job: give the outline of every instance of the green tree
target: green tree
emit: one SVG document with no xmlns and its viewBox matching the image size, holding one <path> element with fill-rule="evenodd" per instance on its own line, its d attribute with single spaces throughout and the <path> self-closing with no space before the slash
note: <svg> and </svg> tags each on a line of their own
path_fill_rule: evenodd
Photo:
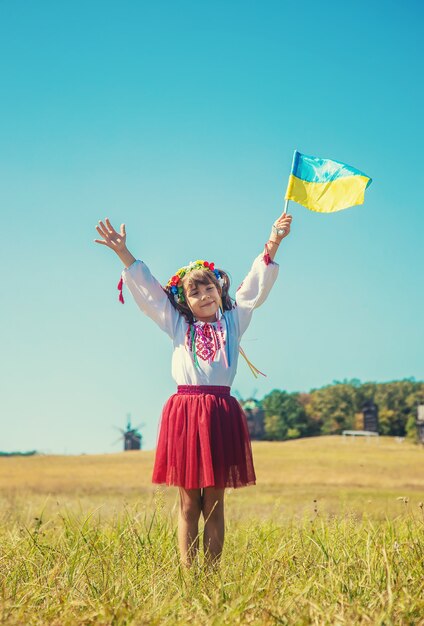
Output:
<svg viewBox="0 0 424 626">
<path fill-rule="evenodd" d="M 406 432 L 406 425 L 410 415 L 416 416 L 417 406 L 420 400 L 424 395 L 424 383 L 414 381 L 414 379 L 407 379 L 403 380 L 377 384 L 374 399 L 379 407 L 379 413 L 380 431 L 382 434 L 395 436 L 405 436 Z"/>
<path fill-rule="evenodd" d="M 416 422 L 416 417 L 411 413 L 408 418 L 406 425 L 406 437 L 410 440 L 416 442 L 418 441 L 418 436 Z"/>
<path fill-rule="evenodd" d="M 357 405 L 356 396 L 356 390 L 351 384 L 344 382 L 340 383 L 336 381 L 336 384 L 328 386 L 312 391 L 310 401 L 306 407 L 306 411 L 310 419 L 321 425 L 321 434 L 335 434 L 340 433 L 345 429 L 351 429 L 354 425 Z"/>
<path fill-rule="evenodd" d="M 318 434 L 337 434 L 343 430 L 361 427 L 361 415 L 364 402 L 374 401 L 379 408 L 379 429 L 381 434 L 395 436 L 408 436 L 413 430 L 417 413 L 417 406 L 424 403 L 424 382 L 411 378 L 400 381 L 393 381 L 386 383 L 367 382 L 363 384 L 357 379 L 345 379 L 307 393 L 298 393 L 290 394 L 284 391 L 274 390 L 264 398 L 262 405 L 265 411 L 265 437 L 271 439 L 285 439 Z"/>
<path fill-rule="evenodd" d="M 274 390 L 262 400 L 262 404 L 265 414 L 264 426 L 265 432 L 265 438 L 271 440 L 280 440 L 296 438 L 311 434 L 313 430 L 307 416 L 306 412 L 299 399 L 300 394 L 277 390 Z"/>
</svg>

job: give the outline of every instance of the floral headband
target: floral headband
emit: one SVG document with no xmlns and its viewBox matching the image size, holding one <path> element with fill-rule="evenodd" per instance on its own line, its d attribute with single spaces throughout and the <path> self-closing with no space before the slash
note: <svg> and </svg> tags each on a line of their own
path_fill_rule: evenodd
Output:
<svg viewBox="0 0 424 626">
<path fill-rule="evenodd" d="M 189 263 L 189 265 L 183 267 L 178 270 L 175 275 L 171 277 L 167 284 L 166 289 L 170 291 L 173 295 L 175 302 L 180 303 L 185 302 L 184 291 L 183 292 L 182 280 L 185 275 L 194 270 L 206 270 L 210 271 L 214 274 L 220 285 L 222 288 L 224 281 L 221 275 L 217 269 L 215 269 L 214 263 L 202 260 L 197 260 Z"/>
</svg>

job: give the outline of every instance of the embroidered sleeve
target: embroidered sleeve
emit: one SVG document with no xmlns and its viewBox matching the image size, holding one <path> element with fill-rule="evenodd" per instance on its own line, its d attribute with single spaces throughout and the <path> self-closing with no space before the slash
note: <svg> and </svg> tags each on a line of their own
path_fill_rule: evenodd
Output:
<svg viewBox="0 0 424 626">
<path fill-rule="evenodd" d="M 247 328 L 251 320 L 253 310 L 261 306 L 268 296 L 277 277 L 279 269 L 279 265 L 271 260 L 266 249 L 264 253 L 260 254 L 254 261 L 250 270 L 246 277 L 236 292 L 236 310 L 238 314 L 241 337 Z"/>
<path fill-rule="evenodd" d="M 131 266 L 123 270 L 118 288 L 124 283 L 131 292 L 138 307 L 155 322 L 164 331 L 172 338 L 174 337 L 177 325 L 180 315 L 177 310 L 173 307 L 160 283 L 155 279 L 146 265 L 141 260 L 136 260 Z M 122 292 L 119 300 L 123 303 Z"/>
</svg>

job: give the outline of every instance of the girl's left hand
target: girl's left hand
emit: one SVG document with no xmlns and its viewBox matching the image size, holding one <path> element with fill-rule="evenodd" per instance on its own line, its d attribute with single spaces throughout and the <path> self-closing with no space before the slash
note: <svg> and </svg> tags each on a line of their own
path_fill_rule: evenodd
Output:
<svg viewBox="0 0 424 626">
<path fill-rule="evenodd" d="M 292 215 L 290 215 L 286 213 L 282 213 L 282 215 L 274 222 L 274 226 L 278 229 L 284 229 L 285 233 L 282 235 L 276 235 L 274 231 L 273 232 L 275 237 L 279 239 L 283 239 L 285 237 L 290 233 L 290 229 L 292 221 Z"/>
</svg>

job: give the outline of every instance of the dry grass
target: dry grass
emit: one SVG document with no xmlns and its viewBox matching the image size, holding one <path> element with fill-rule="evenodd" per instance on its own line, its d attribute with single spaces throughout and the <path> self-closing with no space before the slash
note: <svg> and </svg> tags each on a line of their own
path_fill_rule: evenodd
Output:
<svg viewBox="0 0 424 626">
<path fill-rule="evenodd" d="M 380 518 L 399 514 L 400 505 L 395 498 L 406 497 L 412 502 L 424 501 L 424 449 L 405 441 L 398 443 L 392 438 L 382 438 L 368 442 L 362 439 L 345 441 L 340 437 L 321 437 L 283 442 L 253 442 L 253 448 L 257 479 L 257 486 L 227 492 L 228 514 L 263 518 L 273 516 L 277 512 L 288 516 L 301 515 L 313 510 L 313 500 L 318 500 L 320 509 L 329 513 L 351 512 L 366 513 Z M 4 501 L 19 503 L 26 501 L 40 507 L 46 500 L 73 503 L 84 511 L 100 505 L 106 510 L 122 504 L 142 501 L 147 507 L 151 504 L 156 488 L 151 482 L 154 451 L 142 451 L 102 455 L 18 457 L 0 459 L 0 497 Z M 168 511 L 175 505 L 176 489 L 162 488 Z"/>
</svg>

